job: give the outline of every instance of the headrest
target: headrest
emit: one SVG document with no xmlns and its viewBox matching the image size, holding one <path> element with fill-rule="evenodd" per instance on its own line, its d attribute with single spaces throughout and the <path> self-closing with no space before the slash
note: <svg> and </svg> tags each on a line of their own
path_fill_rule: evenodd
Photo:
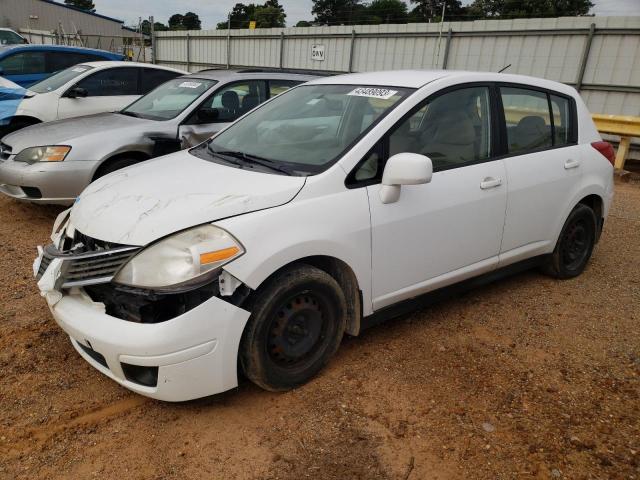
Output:
<svg viewBox="0 0 640 480">
<path fill-rule="evenodd" d="M 243 98 L 242 104 L 242 108 L 245 110 L 249 110 L 254 108 L 255 107 L 260 103 L 258 95 L 250 94 Z"/>
<path fill-rule="evenodd" d="M 223 107 L 229 110 L 238 110 L 240 105 L 239 98 L 238 94 L 234 91 L 227 91 L 223 93 L 221 100 Z"/>
<path fill-rule="evenodd" d="M 536 131 L 541 134 L 546 134 L 547 132 L 546 124 L 544 120 L 541 116 L 532 116 L 524 116 L 518 123 L 516 128 L 519 130 Z"/>
<path fill-rule="evenodd" d="M 475 143 L 476 135 L 473 123 L 469 117 L 465 112 L 458 110 L 450 110 L 445 114 L 432 120 L 436 125 L 435 131 L 432 139 L 428 139 L 432 143 L 441 143 L 453 145 L 467 145 Z"/>
</svg>

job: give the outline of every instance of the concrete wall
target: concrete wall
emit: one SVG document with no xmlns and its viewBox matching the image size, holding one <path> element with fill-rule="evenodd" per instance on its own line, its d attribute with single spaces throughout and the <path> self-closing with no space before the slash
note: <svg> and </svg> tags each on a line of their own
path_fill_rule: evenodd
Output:
<svg viewBox="0 0 640 480">
<path fill-rule="evenodd" d="M 158 32 L 155 39 L 157 63 L 177 66 L 193 71 L 216 66 L 279 67 L 297 69 L 310 69 L 340 72 L 384 70 L 408 68 L 426 69 L 433 68 L 496 71 L 510 64 L 508 72 L 537 76 L 577 86 L 593 112 L 640 116 L 640 17 L 564 17 L 551 19 L 530 19 L 447 22 L 443 24 L 371 25 L 274 29 L 238 30 L 224 31 Z M 314 44 L 325 45 L 325 61 L 311 60 L 311 49 Z M 590 49 L 585 57 L 586 47 L 590 42 Z M 448 33 L 451 28 L 452 34 L 448 42 Z M 596 29 L 590 33 L 592 23 Z"/>
</svg>

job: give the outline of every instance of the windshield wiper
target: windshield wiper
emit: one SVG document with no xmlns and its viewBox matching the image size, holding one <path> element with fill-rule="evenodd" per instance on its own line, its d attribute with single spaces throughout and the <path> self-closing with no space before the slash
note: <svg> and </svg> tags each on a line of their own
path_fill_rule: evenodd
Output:
<svg viewBox="0 0 640 480">
<path fill-rule="evenodd" d="M 262 157 L 238 151 L 215 151 L 209 146 L 208 148 L 210 152 L 217 155 L 221 155 L 242 160 L 247 163 L 259 165 L 285 174 L 290 176 L 294 174 L 292 170 L 277 163 L 272 160 Z M 236 164 L 235 162 L 231 162 Z"/>
<path fill-rule="evenodd" d="M 126 116 L 130 116 L 136 118 L 141 118 L 139 114 L 132 112 L 126 111 L 122 110 L 124 111 L 120 111 L 119 113 Z"/>
</svg>

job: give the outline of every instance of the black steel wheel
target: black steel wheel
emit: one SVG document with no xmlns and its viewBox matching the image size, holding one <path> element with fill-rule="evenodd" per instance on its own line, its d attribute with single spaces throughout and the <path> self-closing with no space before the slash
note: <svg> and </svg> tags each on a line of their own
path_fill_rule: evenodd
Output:
<svg viewBox="0 0 640 480">
<path fill-rule="evenodd" d="M 590 258 L 595 244 L 597 229 L 597 219 L 592 209 L 585 205 L 579 204 L 571 212 L 564 225 L 554 250 L 543 266 L 545 273 L 560 279 L 572 278 L 582 273 Z"/>
<path fill-rule="evenodd" d="M 242 338 L 240 353 L 241 367 L 248 378 L 265 389 L 275 391 L 287 390 L 306 382 L 316 374 L 328 361 L 338 348 L 344 332 L 347 312 L 345 296 L 337 282 L 328 273 L 309 265 L 297 265 L 276 275 L 257 291 L 249 306 L 252 313 Z"/>
</svg>

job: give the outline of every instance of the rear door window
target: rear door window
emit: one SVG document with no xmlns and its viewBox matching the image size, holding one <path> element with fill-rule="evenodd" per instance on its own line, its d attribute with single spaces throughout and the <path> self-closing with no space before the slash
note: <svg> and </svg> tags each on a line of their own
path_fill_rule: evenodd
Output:
<svg viewBox="0 0 640 480">
<path fill-rule="evenodd" d="M 111 68 L 99 71 L 81 80 L 76 86 L 87 90 L 89 96 L 107 96 L 138 95 L 138 75 L 141 68 L 131 67 L 123 67 L 121 68 Z"/>
<path fill-rule="evenodd" d="M 551 118 L 547 94 L 543 92 L 522 88 L 502 87 L 500 89 L 506 124 L 508 153 L 525 153 L 553 146 Z"/>
</svg>

